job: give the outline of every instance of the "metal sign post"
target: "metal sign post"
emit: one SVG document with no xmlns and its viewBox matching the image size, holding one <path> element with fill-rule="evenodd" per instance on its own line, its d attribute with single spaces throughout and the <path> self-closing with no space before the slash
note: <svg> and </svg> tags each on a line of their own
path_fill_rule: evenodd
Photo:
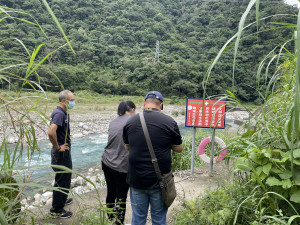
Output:
<svg viewBox="0 0 300 225">
<path fill-rule="evenodd" d="M 193 134 L 192 145 L 192 149 L 191 164 L 191 173 L 193 176 L 194 170 L 194 163 L 195 147 L 195 141 L 196 131 L 196 127 L 193 127 Z"/>
<path fill-rule="evenodd" d="M 207 99 L 187 98 L 186 106 L 185 125 L 187 127 L 193 127 L 192 151 L 191 160 L 191 174 L 194 173 L 195 141 L 196 132 L 196 128 L 213 128 L 213 132 L 212 139 L 208 138 L 203 139 L 199 145 L 198 151 L 197 151 L 201 159 L 207 163 L 210 163 L 210 174 L 214 173 L 213 172 L 214 153 L 215 139 L 215 129 L 225 129 L 225 119 L 226 105 L 226 101 L 222 100 L 212 99 Z M 205 155 L 205 146 L 212 140 L 212 149 L 211 158 Z M 204 146 L 202 143 L 203 141 L 207 142 Z"/>
<path fill-rule="evenodd" d="M 212 148 L 210 160 L 210 175 L 214 174 L 213 173 L 213 167 L 214 153 L 215 138 L 215 128 L 213 128 L 212 139 Z"/>
</svg>

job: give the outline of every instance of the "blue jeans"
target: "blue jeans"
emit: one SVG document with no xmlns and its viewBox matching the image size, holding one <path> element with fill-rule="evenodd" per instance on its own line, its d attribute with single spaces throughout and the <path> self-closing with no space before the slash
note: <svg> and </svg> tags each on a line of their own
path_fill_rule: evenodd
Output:
<svg viewBox="0 0 300 225">
<path fill-rule="evenodd" d="M 146 222 L 148 211 L 149 205 L 150 203 L 151 209 L 151 214 L 152 224 L 155 225 L 166 225 L 166 216 L 168 209 L 169 208 L 164 208 L 162 204 L 162 197 L 161 190 L 160 188 L 144 190 L 145 189 L 138 189 L 130 187 L 130 193 L 132 212 L 132 225 L 142 225 L 146 224 Z"/>
</svg>

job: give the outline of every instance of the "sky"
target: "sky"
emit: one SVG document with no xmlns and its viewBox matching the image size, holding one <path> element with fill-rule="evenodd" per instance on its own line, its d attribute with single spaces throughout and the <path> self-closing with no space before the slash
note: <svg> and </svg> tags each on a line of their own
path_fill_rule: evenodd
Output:
<svg viewBox="0 0 300 225">
<path fill-rule="evenodd" d="M 292 5 L 298 5 L 299 8 L 300 6 L 300 2 L 297 0 L 285 0 L 286 3 Z"/>
</svg>

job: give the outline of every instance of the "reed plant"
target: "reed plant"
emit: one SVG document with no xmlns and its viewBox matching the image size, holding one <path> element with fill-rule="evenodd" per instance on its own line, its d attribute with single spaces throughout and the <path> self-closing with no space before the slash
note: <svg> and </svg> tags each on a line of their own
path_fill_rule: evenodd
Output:
<svg viewBox="0 0 300 225">
<path fill-rule="evenodd" d="M 187 211 L 177 217 L 178 224 L 197 224 L 192 221 L 206 221 L 201 224 L 299 224 L 300 194 L 300 147 L 299 143 L 300 133 L 300 90 L 300 55 L 300 32 L 293 32 L 300 29 L 300 11 L 297 17 L 297 24 L 289 24 L 277 21 L 274 29 L 291 28 L 291 39 L 277 45 L 259 64 L 257 72 L 257 87 L 255 88 L 258 92 L 263 103 L 259 109 L 253 112 L 236 97 L 236 89 L 234 84 L 235 76 L 235 67 L 239 44 L 243 39 L 253 35 L 259 36 L 259 32 L 265 32 L 259 29 L 259 21 L 279 15 L 271 15 L 260 19 L 259 6 L 260 0 L 250 0 L 247 8 L 241 18 L 237 33 L 225 43 L 212 63 L 203 82 L 203 86 L 205 91 L 207 81 L 210 77 L 211 72 L 222 55 L 222 53 L 234 45 L 232 88 L 225 97 L 231 102 L 246 109 L 249 113 L 249 120 L 243 127 L 244 132 L 230 141 L 230 150 L 227 160 L 232 160 L 234 169 L 240 173 L 245 180 L 243 184 L 233 179 L 233 183 L 219 189 L 212 193 L 208 193 L 199 200 L 191 202 L 191 207 L 187 207 Z M 256 10 L 256 21 L 247 25 L 244 24 L 250 11 L 254 6 Z M 247 29 L 253 26 L 257 26 L 257 32 L 249 35 L 243 35 Z M 206 205 L 216 204 L 220 202 L 222 207 L 206 207 Z M 294 51 L 286 46 L 295 46 Z M 183 214 L 190 216 L 183 219 Z M 211 214 L 201 213 L 207 211 Z M 248 190 L 249 185 L 252 189 Z M 249 211 L 245 210 L 251 208 Z"/>
<path fill-rule="evenodd" d="M 37 122 L 37 118 L 45 124 L 49 125 L 49 119 L 46 112 L 49 104 L 59 103 L 54 98 L 54 94 L 46 92 L 43 87 L 48 87 L 41 79 L 39 75 L 39 70 L 45 70 L 56 79 L 61 91 L 64 85 L 60 82 L 60 79 L 43 64 L 49 56 L 59 49 L 67 46 L 76 54 L 63 30 L 53 12 L 50 8 L 46 0 L 41 0 L 61 32 L 66 42 L 48 54 L 43 55 L 41 50 L 45 44 L 40 44 L 34 49 L 27 48 L 26 44 L 21 40 L 13 37 L 13 29 L 12 32 L 12 37 L 4 40 L 0 40 L 0 43 L 5 42 L 15 43 L 18 47 L 7 51 L 1 50 L 1 59 L 6 62 L 0 66 L 0 79 L 2 83 L 7 83 L 13 91 L 7 92 L 0 91 L 1 132 L 0 157 L 4 160 L 0 167 L 0 223 L 4 225 L 13 223 L 26 224 L 36 224 L 37 218 L 41 218 L 47 222 L 51 219 L 48 212 L 44 212 L 42 208 L 36 207 L 36 210 L 25 209 L 21 211 L 21 200 L 26 198 L 33 193 L 23 192 L 28 188 L 34 188 L 35 192 L 45 190 L 53 190 L 64 191 L 50 186 L 39 184 L 32 178 L 33 167 L 52 167 L 48 165 L 31 166 L 31 160 L 32 156 L 38 154 L 40 150 L 36 137 L 37 129 L 41 128 Z M 12 22 L 24 23 L 30 26 L 34 26 L 47 38 L 45 31 L 43 29 L 31 15 L 23 11 L 0 6 L 0 25 L 8 20 Z M 98 205 L 87 205 L 86 207 L 94 208 L 99 217 L 98 224 L 107 224 L 105 213 L 106 209 L 101 203 L 99 193 L 93 182 L 81 174 L 62 166 L 54 166 L 66 173 L 73 173 L 81 177 L 95 188 Z M 17 138 L 17 144 L 13 147 L 8 144 L 9 140 L 13 135 Z M 19 86 L 10 85 L 12 80 L 18 82 Z M 77 208 L 72 224 L 74 223 L 76 215 L 81 208 Z M 22 162 L 25 157 L 27 161 L 27 166 Z"/>
</svg>

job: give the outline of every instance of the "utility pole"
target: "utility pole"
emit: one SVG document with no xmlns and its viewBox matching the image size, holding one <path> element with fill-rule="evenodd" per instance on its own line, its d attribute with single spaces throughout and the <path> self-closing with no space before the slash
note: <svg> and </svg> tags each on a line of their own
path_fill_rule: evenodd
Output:
<svg viewBox="0 0 300 225">
<path fill-rule="evenodd" d="M 156 44 L 156 51 L 154 61 L 154 66 L 156 63 L 156 61 L 159 61 L 159 42 L 157 39 Z"/>
</svg>

